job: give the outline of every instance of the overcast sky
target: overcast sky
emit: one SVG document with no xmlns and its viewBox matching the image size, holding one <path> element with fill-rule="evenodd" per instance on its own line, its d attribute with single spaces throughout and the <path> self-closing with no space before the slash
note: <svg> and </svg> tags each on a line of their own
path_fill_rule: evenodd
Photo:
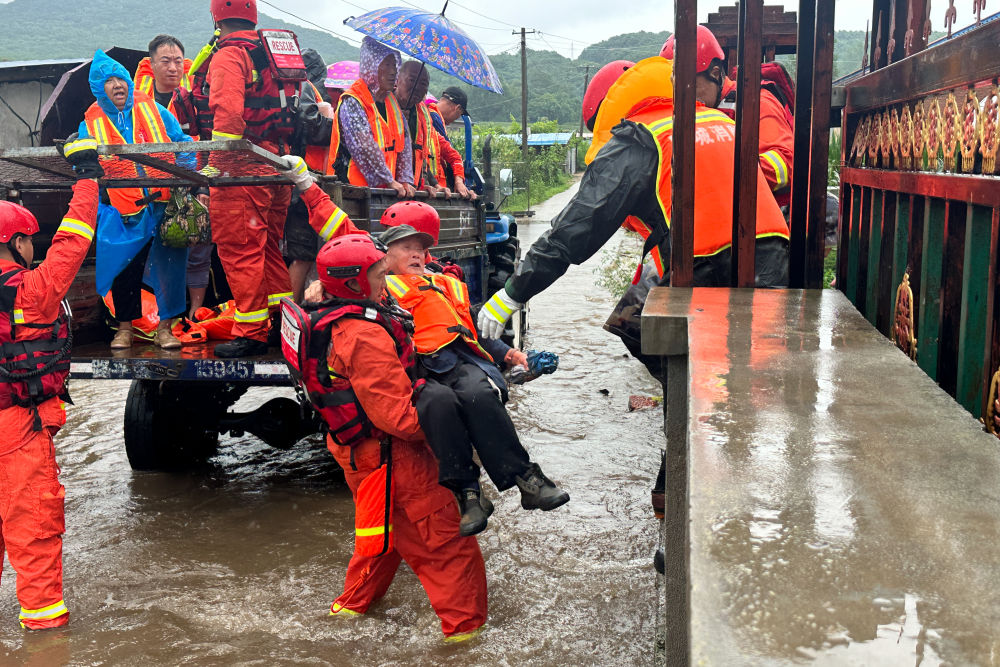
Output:
<svg viewBox="0 0 1000 667">
<path fill-rule="evenodd" d="M 656 32 L 673 29 L 674 3 L 670 0 L 627 0 L 618 3 L 613 0 L 469 0 L 450 0 L 446 15 L 455 21 L 490 54 L 515 49 L 520 38 L 510 32 L 523 26 L 541 32 L 529 38 L 529 48 L 555 50 L 567 56 L 574 56 L 585 46 L 618 34 L 641 31 Z M 341 24 L 346 17 L 385 6 L 417 5 L 437 12 L 445 0 L 283 0 L 257 0 L 261 12 L 303 25 L 316 24 L 352 41 L 358 41 L 357 33 Z M 872 8 L 872 0 L 836 0 L 835 23 L 838 30 L 865 30 Z M 972 0 L 958 0 L 956 30 L 973 23 Z M 932 3 L 932 23 L 934 30 L 944 30 L 944 14 L 948 5 L 944 0 L 937 0 Z M 699 21 L 705 21 L 709 12 L 716 11 L 720 5 L 734 5 L 736 0 L 702 0 L 699 5 Z M 784 5 L 787 10 L 797 10 L 798 1 L 789 0 L 783 3 L 765 0 L 766 5 Z M 996 7 L 991 3 L 985 14 L 997 12 Z M 897 0 L 902 7 L 907 0 Z M 0 0 L 3 5 L 12 0 Z"/>
<path fill-rule="evenodd" d="M 541 32 L 529 38 L 529 48 L 557 50 L 567 56 L 578 54 L 582 47 L 618 34 L 645 30 L 652 32 L 672 30 L 674 3 L 668 0 L 628 0 L 620 3 L 607 0 L 503 0 L 488 2 L 480 0 L 451 0 L 445 15 L 455 21 L 491 54 L 516 48 L 520 37 L 510 32 L 522 26 Z M 275 6 L 328 28 L 341 35 L 353 37 L 356 33 L 342 25 L 343 18 L 379 7 L 410 4 L 439 11 L 444 0 L 423 0 L 267 0 L 258 0 L 261 11 L 298 23 L 303 22 L 278 10 Z M 836 0 L 836 29 L 864 30 L 872 7 L 872 0 Z M 958 15 L 956 29 L 972 23 L 971 0 L 960 0 L 956 4 Z M 702 0 L 699 4 L 699 22 L 721 5 L 734 5 L 736 0 Z M 932 4 L 932 23 L 935 30 L 944 30 L 943 19 L 947 3 L 940 0 Z M 797 10 L 798 2 L 791 0 L 783 4 L 787 10 Z M 766 5 L 778 5 L 782 3 L 765 0 Z M 905 6 L 905 0 L 899 0 L 899 4 Z"/>
</svg>

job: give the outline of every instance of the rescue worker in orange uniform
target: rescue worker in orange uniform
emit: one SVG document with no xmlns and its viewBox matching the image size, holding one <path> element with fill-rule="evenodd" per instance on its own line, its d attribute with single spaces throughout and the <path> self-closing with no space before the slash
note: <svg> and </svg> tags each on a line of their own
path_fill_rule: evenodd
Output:
<svg viewBox="0 0 1000 667">
<path fill-rule="evenodd" d="M 21 606 L 20 621 L 23 628 L 35 630 L 67 625 L 70 616 L 62 594 L 62 538 L 65 528 L 64 508 L 65 490 L 59 481 L 53 438 L 66 420 L 64 401 L 68 400 L 67 383 L 70 361 L 69 314 L 62 303 L 94 238 L 99 197 L 96 179 L 103 175 L 96 151 L 96 140 L 88 138 L 69 143 L 62 149 L 78 175 L 73 197 L 41 265 L 29 270 L 35 253 L 31 238 L 39 229 L 36 219 L 27 209 L 8 201 L 0 201 L 0 303 L 4 312 L 0 332 L 0 433 L 0 480 L 0 543 L 17 575 L 17 596 Z"/>
<path fill-rule="evenodd" d="M 292 189 L 284 185 L 266 185 L 211 188 L 210 215 L 213 237 L 236 303 L 234 340 L 215 346 L 215 355 L 224 359 L 262 354 L 267 351 L 270 311 L 277 308 L 280 298 L 291 295 L 289 275 L 279 247 Z M 229 140 L 246 138 L 274 153 L 281 153 L 283 147 L 275 139 L 280 118 L 284 114 L 278 95 L 280 88 L 269 68 L 255 66 L 249 51 L 260 48 L 258 34 L 254 31 L 257 21 L 257 0 L 211 0 L 211 14 L 220 33 L 216 52 L 210 61 L 207 78 L 209 89 L 208 105 L 212 118 L 212 140 Z"/>
<path fill-rule="evenodd" d="M 670 184 L 672 151 L 673 105 L 672 99 L 652 98 L 642 101 L 614 131 L 612 137 L 585 171 L 578 193 L 553 221 L 552 227 L 534 243 L 505 287 L 492 296 L 479 313 L 479 327 L 487 337 L 499 337 L 513 312 L 564 274 L 569 265 L 583 263 L 610 239 L 627 215 L 635 215 L 653 229 L 645 246 L 660 245 L 662 257 L 669 257 Z M 735 151 L 735 122 L 716 108 L 721 99 L 724 53 L 709 29 L 698 26 L 696 90 L 694 241 L 694 286 L 729 286 L 732 224 L 732 191 Z M 789 231 L 762 172 L 758 168 L 757 229 L 755 268 L 758 288 L 787 285 Z"/>
<path fill-rule="evenodd" d="M 419 578 L 440 620 L 446 643 L 461 641 L 479 635 L 487 617 L 487 588 L 484 563 L 476 538 L 459 536 L 459 513 L 452 493 L 438 485 L 437 463 L 423 436 L 413 402 L 415 362 L 412 343 L 401 329 L 398 312 L 378 304 L 384 294 L 387 259 L 367 234 L 344 234 L 327 243 L 317 255 L 317 267 L 325 299 L 337 299 L 334 305 L 362 304 L 365 313 L 335 318 L 329 326 L 329 343 L 325 363 L 338 382 L 336 390 L 352 392 L 374 431 L 354 446 L 341 446 L 328 433 L 328 447 L 342 468 L 357 505 L 364 481 L 383 467 L 389 449 L 391 460 L 391 515 L 390 524 L 357 529 L 354 554 L 348 566 L 344 591 L 332 604 L 330 615 L 345 616 L 364 614 L 372 603 L 384 596 L 403 559 Z M 391 548 L 380 555 L 371 555 L 368 540 L 388 545 L 387 530 L 392 536 Z"/>
<path fill-rule="evenodd" d="M 424 100 L 429 86 L 429 76 L 424 64 L 414 59 L 402 64 L 397 77 L 395 94 L 407 122 L 413 145 L 415 188 L 428 190 L 432 195 L 442 191 L 446 196 L 450 195 L 445 169 L 446 165 L 454 175 L 455 192 L 465 199 L 476 199 L 475 193 L 469 191 L 464 182 L 465 175 L 461 156 L 435 128 L 430 107 Z"/>
<path fill-rule="evenodd" d="M 785 68 L 778 62 L 764 62 L 761 66 L 759 145 L 760 167 L 780 207 L 788 206 L 790 202 L 790 191 L 794 145 L 794 86 Z M 722 94 L 723 102 L 719 108 L 735 119 L 736 82 L 728 77 L 724 81 Z M 672 35 L 665 43 L 659 55 L 672 61 L 674 55 L 674 38 Z"/>
</svg>

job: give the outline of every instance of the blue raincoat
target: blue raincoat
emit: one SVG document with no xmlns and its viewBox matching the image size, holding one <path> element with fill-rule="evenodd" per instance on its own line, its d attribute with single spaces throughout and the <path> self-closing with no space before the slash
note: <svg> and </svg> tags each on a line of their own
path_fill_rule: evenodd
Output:
<svg viewBox="0 0 1000 667">
<path fill-rule="evenodd" d="M 166 203 L 152 202 L 137 214 L 123 218 L 115 208 L 102 202 L 98 211 L 96 280 L 98 293 L 103 296 L 110 290 L 113 280 L 157 233 L 165 212 Z M 134 88 L 131 77 L 125 67 L 97 49 L 92 63 L 89 76 L 90 87 L 99 105 L 128 143 L 132 143 L 133 131 L 132 109 Z M 156 238 L 152 244 L 144 275 L 144 282 L 152 288 L 156 297 L 158 312 L 163 319 L 175 316 L 185 311 L 187 249 L 167 248 Z M 104 92 L 104 84 L 111 77 L 121 78 L 129 85 L 126 106 L 120 112 Z M 168 136 L 174 142 L 192 141 L 190 137 L 184 133 L 175 117 L 161 105 L 156 104 Z M 85 120 L 79 124 L 79 134 L 81 138 L 90 136 Z M 183 161 L 185 154 L 178 154 L 178 162 Z M 141 174 L 143 167 L 136 165 Z"/>
</svg>

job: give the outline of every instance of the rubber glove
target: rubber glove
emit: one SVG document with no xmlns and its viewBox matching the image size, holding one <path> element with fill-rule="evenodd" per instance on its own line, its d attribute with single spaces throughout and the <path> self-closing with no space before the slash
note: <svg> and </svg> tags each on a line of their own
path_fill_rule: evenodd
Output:
<svg viewBox="0 0 1000 667">
<path fill-rule="evenodd" d="M 498 338 L 503 334 L 506 324 L 514 312 L 523 308 L 523 304 L 512 299 L 504 289 L 500 289 L 482 306 L 478 318 L 478 327 L 484 337 L 493 339 Z"/>
<path fill-rule="evenodd" d="M 315 183 L 315 179 L 309 171 L 305 162 L 301 157 L 290 155 L 286 155 L 282 159 L 288 167 L 286 170 L 280 170 L 282 174 L 291 180 L 299 192 L 303 192 L 307 190 Z"/>
<path fill-rule="evenodd" d="M 96 140 L 92 138 L 77 139 L 74 134 L 65 143 L 57 144 L 57 149 L 72 166 L 78 180 L 104 177 L 105 173 L 98 157 Z"/>
</svg>

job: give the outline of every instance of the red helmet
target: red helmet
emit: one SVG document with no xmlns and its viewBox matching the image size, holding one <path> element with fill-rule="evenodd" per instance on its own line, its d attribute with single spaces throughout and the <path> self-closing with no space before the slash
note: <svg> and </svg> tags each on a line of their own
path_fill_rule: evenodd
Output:
<svg viewBox="0 0 1000 667">
<path fill-rule="evenodd" d="M 624 60 L 618 60 L 607 64 L 599 69 L 589 83 L 583 97 L 582 112 L 585 123 L 589 129 L 593 130 L 593 123 L 600 106 L 611 87 L 625 71 L 634 66 L 635 62 Z"/>
<path fill-rule="evenodd" d="M 359 300 L 367 300 L 373 298 L 366 276 L 368 269 L 385 257 L 385 253 L 377 248 L 371 237 L 365 233 L 352 233 L 335 238 L 324 245 L 317 254 L 317 268 L 320 282 L 327 293 L 340 298 Z M 349 279 L 357 279 L 361 291 L 357 292 L 346 285 Z"/>
<path fill-rule="evenodd" d="M 709 28 L 702 25 L 697 25 L 697 72 L 707 71 L 714 59 L 725 60 L 725 55 L 716 38 Z M 666 41 L 661 49 L 660 56 L 669 60 L 674 60 L 674 50 L 675 36 L 671 35 Z"/>
<path fill-rule="evenodd" d="M 430 235 L 433 239 L 433 246 L 438 243 L 440 228 L 440 218 L 436 210 L 431 206 L 423 202 L 409 200 L 395 203 L 386 209 L 380 219 L 380 224 L 385 227 L 392 227 L 400 225 L 409 225 L 418 231 Z"/>
<path fill-rule="evenodd" d="M 0 200 L 0 243 L 7 243 L 13 238 L 15 234 L 20 233 L 30 236 L 36 234 L 39 230 L 39 226 L 35 216 L 27 209 L 10 201 Z"/>
<path fill-rule="evenodd" d="M 218 21 L 228 19 L 241 19 L 249 21 L 256 25 L 258 20 L 257 5 L 256 0 L 211 0 L 210 9 L 214 21 Z"/>
</svg>

